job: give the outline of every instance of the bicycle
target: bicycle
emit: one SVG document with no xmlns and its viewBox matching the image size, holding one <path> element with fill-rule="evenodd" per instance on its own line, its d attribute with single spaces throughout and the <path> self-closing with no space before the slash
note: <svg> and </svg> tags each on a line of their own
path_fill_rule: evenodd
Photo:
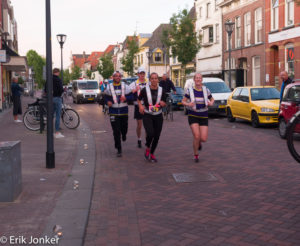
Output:
<svg viewBox="0 0 300 246">
<path fill-rule="evenodd" d="M 287 144 L 289 151 L 295 160 L 300 163 L 300 111 L 298 111 L 290 120 L 287 126 L 286 136 L 287 140 Z"/>
<path fill-rule="evenodd" d="M 171 119 L 169 120 L 173 121 L 173 100 L 171 96 L 171 93 L 167 93 L 166 106 L 164 110 L 164 116 L 166 120 Z"/>
<path fill-rule="evenodd" d="M 46 105 L 41 99 L 37 99 L 36 102 L 32 103 L 33 104 L 28 104 L 28 107 L 23 117 L 23 122 L 26 128 L 33 131 L 37 131 L 41 129 L 41 126 L 43 130 L 43 128 L 46 123 L 47 119 L 46 114 L 47 110 L 46 109 Z M 63 103 L 62 104 L 62 109 L 61 118 L 63 123 L 67 128 L 71 129 L 75 129 L 79 126 L 80 122 L 80 118 L 78 113 L 73 109 L 72 109 L 67 105 Z"/>
</svg>

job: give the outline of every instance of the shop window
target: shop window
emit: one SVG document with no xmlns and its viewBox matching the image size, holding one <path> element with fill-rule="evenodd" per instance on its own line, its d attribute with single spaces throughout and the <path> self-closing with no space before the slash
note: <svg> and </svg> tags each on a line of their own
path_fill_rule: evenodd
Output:
<svg viewBox="0 0 300 246">
<path fill-rule="evenodd" d="M 292 44 L 287 44 L 285 47 L 285 69 L 288 73 L 289 77 L 294 78 L 295 68 L 295 60 L 294 45 Z"/>
</svg>

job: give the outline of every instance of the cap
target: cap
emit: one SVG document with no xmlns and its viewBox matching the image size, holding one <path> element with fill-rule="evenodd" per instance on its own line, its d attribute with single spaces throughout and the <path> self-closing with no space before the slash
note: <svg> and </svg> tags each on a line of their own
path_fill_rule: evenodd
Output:
<svg viewBox="0 0 300 246">
<path fill-rule="evenodd" d="M 139 67 L 138 69 L 138 73 L 142 73 L 142 72 L 146 73 L 145 69 L 143 67 Z"/>
<path fill-rule="evenodd" d="M 108 82 L 108 79 L 105 79 L 104 82 Z"/>
</svg>

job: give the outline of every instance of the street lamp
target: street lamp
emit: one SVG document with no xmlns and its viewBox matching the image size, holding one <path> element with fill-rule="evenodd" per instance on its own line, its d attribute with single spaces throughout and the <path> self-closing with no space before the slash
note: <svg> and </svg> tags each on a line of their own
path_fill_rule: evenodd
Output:
<svg viewBox="0 0 300 246">
<path fill-rule="evenodd" d="M 32 84 L 31 93 L 31 97 L 35 96 L 34 95 L 34 77 L 35 73 L 33 68 L 32 66 L 30 70 L 31 72 L 31 80 Z"/>
<path fill-rule="evenodd" d="M 146 52 L 146 54 L 148 58 L 148 78 L 150 78 L 150 61 L 152 57 L 153 54 L 152 51 L 148 50 L 150 51 Z"/>
<path fill-rule="evenodd" d="M 58 34 L 56 35 L 57 37 L 58 43 L 60 44 L 61 50 L 61 78 L 63 84 L 63 46 L 66 40 L 66 37 L 68 37 L 64 34 Z"/>
<path fill-rule="evenodd" d="M 46 0 L 46 55 L 46 73 L 47 95 L 47 141 L 46 164 L 46 168 L 55 168 L 55 154 L 54 150 L 53 131 L 53 87 L 52 64 L 52 57 L 51 34 L 51 15 L 50 0 Z"/>
<path fill-rule="evenodd" d="M 229 86 L 231 90 L 231 37 L 234 27 L 235 23 L 229 20 L 228 19 L 225 23 L 225 29 L 228 34 L 228 43 L 229 59 Z"/>
</svg>

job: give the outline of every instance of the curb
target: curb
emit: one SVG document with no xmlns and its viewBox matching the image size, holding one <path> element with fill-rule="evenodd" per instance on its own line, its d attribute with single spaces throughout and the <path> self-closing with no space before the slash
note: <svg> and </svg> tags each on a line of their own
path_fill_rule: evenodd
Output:
<svg viewBox="0 0 300 246">
<path fill-rule="evenodd" d="M 49 217 L 44 230 L 43 237 L 48 237 L 52 238 L 56 236 L 56 234 L 53 229 L 57 225 L 61 226 L 62 237 L 59 240 L 58 245 L 67 246 L 81 246 L 84 242 L 85 232 L 88 222 L 90 208 L 92 199 L 95 169 L 96 156 L 95 141 L 91 131 L 87 124 L 82 120 L 79 128 L 78 149 L 75 161 L 68 179 L 57 201 L 52 213 Z M 75 188 L 76 184 L 79 187 Z"/>
</svg>

